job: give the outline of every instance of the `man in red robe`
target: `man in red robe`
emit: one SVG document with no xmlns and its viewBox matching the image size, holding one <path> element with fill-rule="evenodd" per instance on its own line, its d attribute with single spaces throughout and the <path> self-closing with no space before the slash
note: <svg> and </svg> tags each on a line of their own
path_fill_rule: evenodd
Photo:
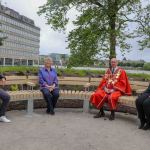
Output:
<svg viewBox="0 0 150 150">
<path fill-rule="evenodd" d="M 110 106 L 111 113 L 109 117 L 109 120 L 114 120 L 115 118 L 115 112 L 117 104 L 118 98 L 123 95 L 131 95 L 131 89 L 125 70 L 124 70 L 116 65 L 118 65 L 118 62 L 116 58 L 112 58 L 111 61 L 111 68 L 107 69 L 105 74 L 100 83 L 97 89 L 92 95 L 90 99 L 90 101 L 96 108 L 100 109 L 99 113 L 94 116 L 94 118 L 98 118 L 106 116 L 105 115 L 103 108 L 104 103 L 107 102 L 108 102 L 109 108 Z"/>
</svg>

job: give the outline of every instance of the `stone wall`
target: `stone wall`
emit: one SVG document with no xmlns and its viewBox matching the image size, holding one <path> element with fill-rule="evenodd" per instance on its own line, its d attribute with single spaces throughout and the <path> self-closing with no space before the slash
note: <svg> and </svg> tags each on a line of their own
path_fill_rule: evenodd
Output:
<svg viewBox="0 0 150 150">
<path fill-rule="evenodd" d="M 83 108 L 83 100 L 75 100 L 77 99 L 73 100 L 64 99 L 62 100 L 58 100 L 57 107 L 60 108 Z M 9 110 L 19 110 L 28 109 L 26 108 L 27 104 L 27 101 L 21 101 L 19 102 L 10 102 L 8 109 Z M 117 111 L 120 112 L 135 114 L 136 115 L 137 113 L 135 108 L 128 107 L 126 106 L 118 105 L 118 107 Z M 43 100 L 35 100 L 34 103 L 34 109 L 41 108 L 46 108 L 46 102 Z M 105 110 L 109 110 L 109 108 L 106 104 L 104 107 Z M 92 107 L 91 105 L 91 109 L 95 109 Z"/>
<path fill-rule="evenodd" d="M 57 107 L 62 108 L 82 108 L 83 106 L 83 101 L 81 100 L 69 100 L 66 99 L 62 100 L 58 100 L 57 105 Z M 27 101 L 21 101 L 17 102 L 10 102 L 8 109 L 9 110 L 21 110 L 26 109 L 27 105 Z M 46 102 L 43 100 L 35 100 L 34 102 L 34 106 L 35 110 L 37 108 L 46 108 Z"/>
</svg>

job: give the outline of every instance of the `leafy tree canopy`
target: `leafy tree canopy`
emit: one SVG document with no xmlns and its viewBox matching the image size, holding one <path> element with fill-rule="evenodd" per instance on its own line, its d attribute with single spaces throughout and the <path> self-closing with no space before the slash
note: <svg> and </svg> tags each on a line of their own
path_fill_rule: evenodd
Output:
<svg viewBox="0 0 150 150">
<path fill-rule="evenodd" d="M 149 14 L 149 5 L 143 8 L 140 0 L 47 0 L 47 3 L 39 8 L 38 15 L 44 14 L 47 20 L 47 24 L 51 25 L 51 27 L 55 30 L 61 31 L 65 31 L 70 18 L 69 19 L 68 14 L 71 9 L 75 8 L 79 13 L 73 23 L 75 27 L 72 31 L 69 32 L 68 39 L 68 47 L 71 53 L 70 61 L 70 65 L 78 66 L 79 65 L 88 65 L 92 64 L 96 58 L 100 56 L 104 56 L 108 58 L 116 57 L 116 47 L 120 49 L 123 54 L 132 47 L 126 41 L 127 38 L 133 38 L 139 36 L 143 36 L 143 39 L 139 41 L 142 49 L 149 46 Z M 128 25 L 129 22 L 135 22 L 137 25 L 137 29 L 135 29 L 134 33 L 129 30 Z"/>
</svg>

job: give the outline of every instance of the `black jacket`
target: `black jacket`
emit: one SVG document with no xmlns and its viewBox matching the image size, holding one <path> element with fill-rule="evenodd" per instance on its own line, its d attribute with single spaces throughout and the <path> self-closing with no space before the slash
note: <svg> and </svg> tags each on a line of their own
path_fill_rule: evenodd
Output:
<svg viewBox="0 0 150 150">
<path fill-rule="evenodd" d="M 4 77 L 6 80 L 6 77 L 4 75 L 0 74 L 0 79 L 1 81 Z"/>
<path fill-rule="evenodd" d="M 144 92 L 145 93 L 149 93 L 150 95 L 150 83 L 148 87 Z"/>
</svg>

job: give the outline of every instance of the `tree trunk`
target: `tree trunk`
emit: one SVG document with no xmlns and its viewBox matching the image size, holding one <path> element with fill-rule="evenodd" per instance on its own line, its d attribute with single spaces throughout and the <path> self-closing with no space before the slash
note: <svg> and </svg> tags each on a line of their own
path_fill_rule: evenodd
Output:
<svg viewBox="0 0 150 150">
<path fill-rule="evenodd" d="M 116 57 L 116 29 L 115 31 L 116 27 L 116 18 L 114 15 L 111 19 L 110 17 L 110 25 L 109 23 L 110 29 L 110 58 Z"/>
<path fill-rule="evenodd" d="M 110 43 L 110 51 L 109 60 L 111 60 L 111 58 L 116 58 L 116 16 L 117 12 L 116 10 L 117 6 L 115 2 L 114 4 L 114 2 L 110 0 L 109 3 L 109 9 L 111 10 L 111 14 L 108 14 L 109 18 L 109 26 L 110 32 L 109 37 L 110 35 L 109 39 Z"/>
</svg>

